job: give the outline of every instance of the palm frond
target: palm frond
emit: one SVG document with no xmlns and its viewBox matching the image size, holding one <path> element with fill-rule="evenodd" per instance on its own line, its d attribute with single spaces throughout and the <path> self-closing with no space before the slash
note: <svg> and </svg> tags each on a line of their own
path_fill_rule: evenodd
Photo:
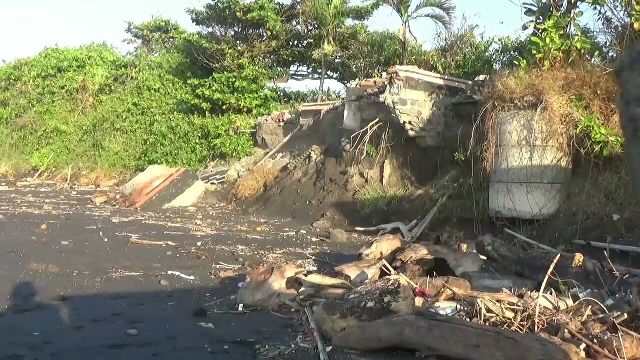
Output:
<svg viewBox="0 0 640 360">
<path fill-rule="evenodd" d="M 410 20 L 421 18 L 426 18 L 430 19 L 435 22 L 435 23 L 443 26 L 444 28 L 449 29 L 451 25 L 451 21 L 450 18 L 445 15 L 441 13 L 435 12 L 429 12 L 425 13 L 416 13 L 411 16 Z"/>
<path fill-rule="evenodd" d="M 411 0 L 383 0 L 384 4 L 392 8 L 401 19 L 404 22 L 409 20 L 410 14 Z"/>
<path fill-rule="evenodd" d="M 412 15 L 418 13 L 422 10 L 428 9 L 434 12 L 440 13 L 445 15 L 448 20 L 450 20 L 454 17 L 455 7 L 452 0 L 420 0 L 416 5 L 412 11 L 411 10 Z"/>
<path fill-rule="evenodd" d="M 428 18 L 448 29 L 451 25 L 453 18 L 455 8 L 451 1 L 447 0 L 421 0 L 412 11 L 410 15 L 411 20 L 419 18 Z M 426 12 L 423 10 L 430 10 Z"/>
</svg>

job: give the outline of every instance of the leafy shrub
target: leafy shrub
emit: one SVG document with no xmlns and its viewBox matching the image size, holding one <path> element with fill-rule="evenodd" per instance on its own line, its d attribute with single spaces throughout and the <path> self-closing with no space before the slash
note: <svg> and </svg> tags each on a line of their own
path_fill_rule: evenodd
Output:
<svg viewBox="0 0 640 360">
<path fill-rule="evenodd" d="M 280 102 L 284 104 L 298 104 L 312 102 L 316 102 L 318 97 L 318 90 L 313 90 L 295 91 L 278 88 L 278 97 Z M 323 90 L 323 97 L 324 101 L 329 101 L 338 100 L 342 99 L 342 94 L 338 91 L 328 89 Z"/>
<path fill-rule="evenodd" d="M 231 113 L 240 114 L 259 115 L 270 112 L 277 102 L 277 94 L 274 88 L 266 87 L 272 73 L 260 65 L 245 59 L 237 62 L 234 71 L 215 73 L 207 78 L 192 78 L 188 80 L 191 90 L 186 100 L 189 104 L 205 113 L 214 115 Z"/>
<path fill-rule="evenodd" d="M 435 39 L 435 44 L 434 49 L 426 51 L 424 58 L 417 63 L 425 68 L 438 73 L 465 79 L 472 79 L 479 75 L 486 74 L 490 74 L 494 72 L 494 60 L 491 55 L 491 52 L 494 40 L 490 38 L 486 39 L 480 34 L 476 33 L 476 26 L 464 24 L 458 28 L 451 31 L 437 33 Z"/>
<path fill-rule="evenodd" d="M 143 51 L 131 56 L 122 56 L 106 45 L 89 45 L 77 48 L 48 49 L 32 58 L 20 60 L 0 68 L 0 151 L 27 160 L 29 166 L 36 168 L 61 168 L 73 163 L 92 168 L 136 170 L 155 163 L 179 166 L 197 167 L 214 157 L 226 158 L 246 155 L 252 148 L 251 128 L 253 124 L 253 114 L 268 112 L 276 99 L 273 90 L 266 90 L 265 72 L 256 66 L 234 74 L 222 73 L 202 78 L 192 77 L 193 72 L 185 71 L 186 58 L 180 51 L 165 51 L 155 54 Z M 208 98 L 200 98 L 200 103 L 194 103 L 194 94 L 208 94 Z M 207 101 L 212 111 L 204 111 L 202 104 Z"/>
<path fill-rule="evenodd" d="M 585 145 L 585 150 L 593 155 L 609 156 L 622 152 L 623 138 L 619 131 L 604 125 L 596 113 L 588 109 L 583 100 L 574 97 L 573 105 L 579 114 L 579 120 L 576 131 L 582 137 L 582 141 Z"/>
</svg>

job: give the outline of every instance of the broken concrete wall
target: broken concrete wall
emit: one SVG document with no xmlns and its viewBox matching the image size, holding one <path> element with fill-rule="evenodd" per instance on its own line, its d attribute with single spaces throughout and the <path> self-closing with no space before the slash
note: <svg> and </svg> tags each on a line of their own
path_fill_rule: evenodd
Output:
<svg viewBox="0 0 640 360">
<path fill-rule="evenodd" d="M 450 77 L 422 70 L 414 66 L 398 66 L 390 71 L 389 85 L 383 97 L 385 102 L 392 110 L 396 118 L 404 129 L 409 137 L 414 137 L 421 146 L 439 146 L 452 143 L 457 144 L 463 134 L 469 135 L 472 127 L 474 115 L 478 110 L 477 99 L 469 94 L 473 87 L 473 82 Z"/>
</svg>

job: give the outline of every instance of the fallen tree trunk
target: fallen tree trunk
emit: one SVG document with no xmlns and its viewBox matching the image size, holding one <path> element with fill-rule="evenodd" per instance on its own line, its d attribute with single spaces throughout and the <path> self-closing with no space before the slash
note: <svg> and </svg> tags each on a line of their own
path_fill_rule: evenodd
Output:
<svg viewBox="0 0 640 360">
<path fill-rule="evenodd" d="M 514 359 L 525 360 L 580 360 L 580 351 L 572 345 L 530 334 L 523 334 L 477 324 L 455 318 L 430 315 L 422 315 L 404 314 L 406 315 L 391 316 L 370 322 L 364 322 L 336 334 L 332 338 L 332 345 L 359 351 L 370 351 L 391 348 L 400 348 L 420 351 L 424 355 L 437 355 L 456 359 L 479 360 L 510 360 Z"/>
</svg>

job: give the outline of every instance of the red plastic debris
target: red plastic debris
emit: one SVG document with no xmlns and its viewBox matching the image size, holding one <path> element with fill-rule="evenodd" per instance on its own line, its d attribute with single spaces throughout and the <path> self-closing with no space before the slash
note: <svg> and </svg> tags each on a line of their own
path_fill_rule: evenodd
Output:
<svg viewBox="0 0 640 360">
<path fill-rule="evenodd" d="M 432 296 L 430 294 L 430 293 L 428 289 L 414 288 L 413 292 L 414 296 L 418 297 L 422 297 L 424 298 Z"/>
</svg>

